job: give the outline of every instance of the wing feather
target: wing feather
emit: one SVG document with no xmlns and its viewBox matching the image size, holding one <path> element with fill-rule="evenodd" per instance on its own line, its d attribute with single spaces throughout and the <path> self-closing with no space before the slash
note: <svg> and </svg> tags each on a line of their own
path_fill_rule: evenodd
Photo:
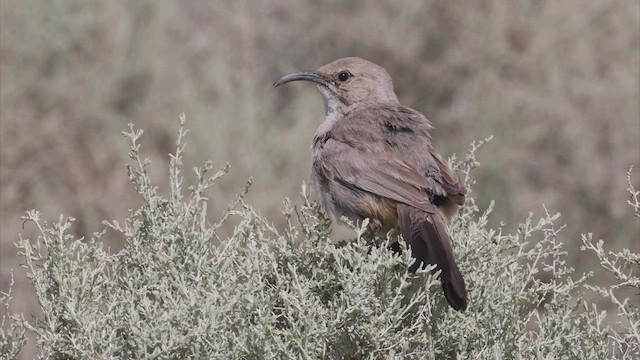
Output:
<svg viewBox="0 0 640 360">
<path fill-rule="evenodd" d="M 332 179 L 355 186 L 365 191 L 406 204 L 433 214 L 437 209 L 429 200 L 428 194 L 432 187 L 431 182 L 408 164 L 392 154 L 384 154 L 370 153 L 355 149 L 346 144 L 329 138 L 325 145 L 321 161 L 326 176 L 330 174 Z"/>
</svg>

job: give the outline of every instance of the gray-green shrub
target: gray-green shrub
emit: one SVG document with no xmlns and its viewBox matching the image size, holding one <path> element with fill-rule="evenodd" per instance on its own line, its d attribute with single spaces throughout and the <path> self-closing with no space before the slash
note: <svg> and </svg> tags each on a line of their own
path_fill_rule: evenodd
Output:
<svg viewBox="0 0 640 360">
<path fill-rule="evenodd" d="M 143 203 L 123 221 L 105 222 L 105 230 L 90 239 L 77 239 L 69 230 L 74 219 L 62 217 L 51 227 L 40 220 L 38 211 L 28 211 L 24 218 L 39 227 L 40 237 L 34 240 L 21 239 L 18 245 L 43 314 L 34 319 L 3 313 L 3 327 L 8 315 L 12 325 L 0 333 L 0 348 L 5 358 L 15 358 L 25 342 L 25 332 L 34 333 L 40 358 L 64 359 L 216 358 L 235 359 L 414 359 L 437 358 L 510 359 L 598 359 L 638 357 L 640 320 L 637 305 L 616 296 L 616 289 L 623 286 L 638 290 L 638 255 L 626 250 L 617 254 L 606 253 L 601 242 L 594 244 L 588 234 L 583 237 L 584 249 L 592 250 L 606 269 L 620 281 L 609 288 L 589 286 L 589 274 L 577 274 L 565 264 L 566 252 L 559 237 L 558 215 L 549 214 L 535 223 L 530 216 L 513 235 L 486 225 L 494 205 L 481 211 L 472 197 L 450 225 L 456 256 L 470 292 L 470 307 L 466 313 L 453 312 L 443 300 L 436 275 L 426 271 L 407 273 L 412 258 L 406 250 L 399 256 L 382 244 L 371 244 L 362 235 L 367 224 L 351 224 L 353 239 L 332 239 L 329 221 L 303 188 L 300 205 L 286 199 L 283 212 L 287 225 L 279 230 L 244 200 L 249 185 L 218 219 L 208 214 L 205 193 L 228 169 L 213 172 L 212 163 L 194 169 L 197 181 L 186 190 L 181 173 L 185 131 L 180 127 L 176 153 L 171 156 L 169 194 L 160 194 L 147 173 L 150 161 L 141 157 L 139 139 L 143 132 L 132 127 L 124 134 L 131 142 L 129 177 Z M 610 299 L 615 306 L 608 314 L 581 297 L 586 292 L 595 291 Z M 467 156 L 456 165 L 471 187 L 471 170 L 478 165 L 473 154 L 480 144 L 473 144 Z M 105 231 L 117 231 L 125 242 L 121 251 L 111 252 L 100 240 Z M 235 220 L 233 235 L 219 239 L 220 228 Z M 6 304 L 11 295 L 6 293 L 2 300 Z"/>
</svg>

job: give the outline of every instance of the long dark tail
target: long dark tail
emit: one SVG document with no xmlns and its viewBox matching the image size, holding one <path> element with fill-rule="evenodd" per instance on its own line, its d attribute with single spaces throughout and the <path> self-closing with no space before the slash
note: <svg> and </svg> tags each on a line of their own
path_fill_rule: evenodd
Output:
<svg viewBox="0 0 640 360">
<path fill-rule="evenodd" d="M 437 270 L 442 270 L 440 276 L 445 297 L 452 308 L 459 311 L 466 310 L 468 303 L 464 280 L 455 262 L 450 240 L 441 214 L 431 214 L 404 204 L 398 204 L 397 209 L 400 228 L 407 245 L 412 249 L 412 254 L 416 261 L 409 270 L 415 272 L 418 268 L 427 264 L 435 264 Z"/>
</svg>

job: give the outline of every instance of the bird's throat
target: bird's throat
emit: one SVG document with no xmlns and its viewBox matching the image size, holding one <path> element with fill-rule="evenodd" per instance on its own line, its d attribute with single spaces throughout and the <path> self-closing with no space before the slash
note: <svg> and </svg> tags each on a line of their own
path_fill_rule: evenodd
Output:
<svg viewBox="0 0 640 360">
<path fill-rule="evenodd" d="M 329 89 L 325 86 L 321 85 L 316 85 L 322 95 L 324 100 L 325 108 L 325 116 L 328 117 L 339 111 L 340 106 L 341 104 L 339 100 L 336 95 Z"/>
</svg>

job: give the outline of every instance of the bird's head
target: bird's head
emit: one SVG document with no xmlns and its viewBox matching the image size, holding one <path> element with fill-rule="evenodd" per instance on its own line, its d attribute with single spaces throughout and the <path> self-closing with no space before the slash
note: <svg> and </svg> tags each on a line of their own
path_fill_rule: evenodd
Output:
<svg viewBox="0 0 640 360">
<path fill-rule="evenodd" d="M 322 94 L 325 100 L 327 114 L 337 111 L 344 113 L 351 107 L 367 102 L 383 104 L 397 104 L 398 100 L 393 90 L 392 79 L 384 68 L 363 59 L 355 57 L 348 57 L 336 60 L 315 70 L 299 71 L 284 75 L 274 82 L 275 87 L 289 82 L 302 80 L 314 82 Z"/>
</svg>

